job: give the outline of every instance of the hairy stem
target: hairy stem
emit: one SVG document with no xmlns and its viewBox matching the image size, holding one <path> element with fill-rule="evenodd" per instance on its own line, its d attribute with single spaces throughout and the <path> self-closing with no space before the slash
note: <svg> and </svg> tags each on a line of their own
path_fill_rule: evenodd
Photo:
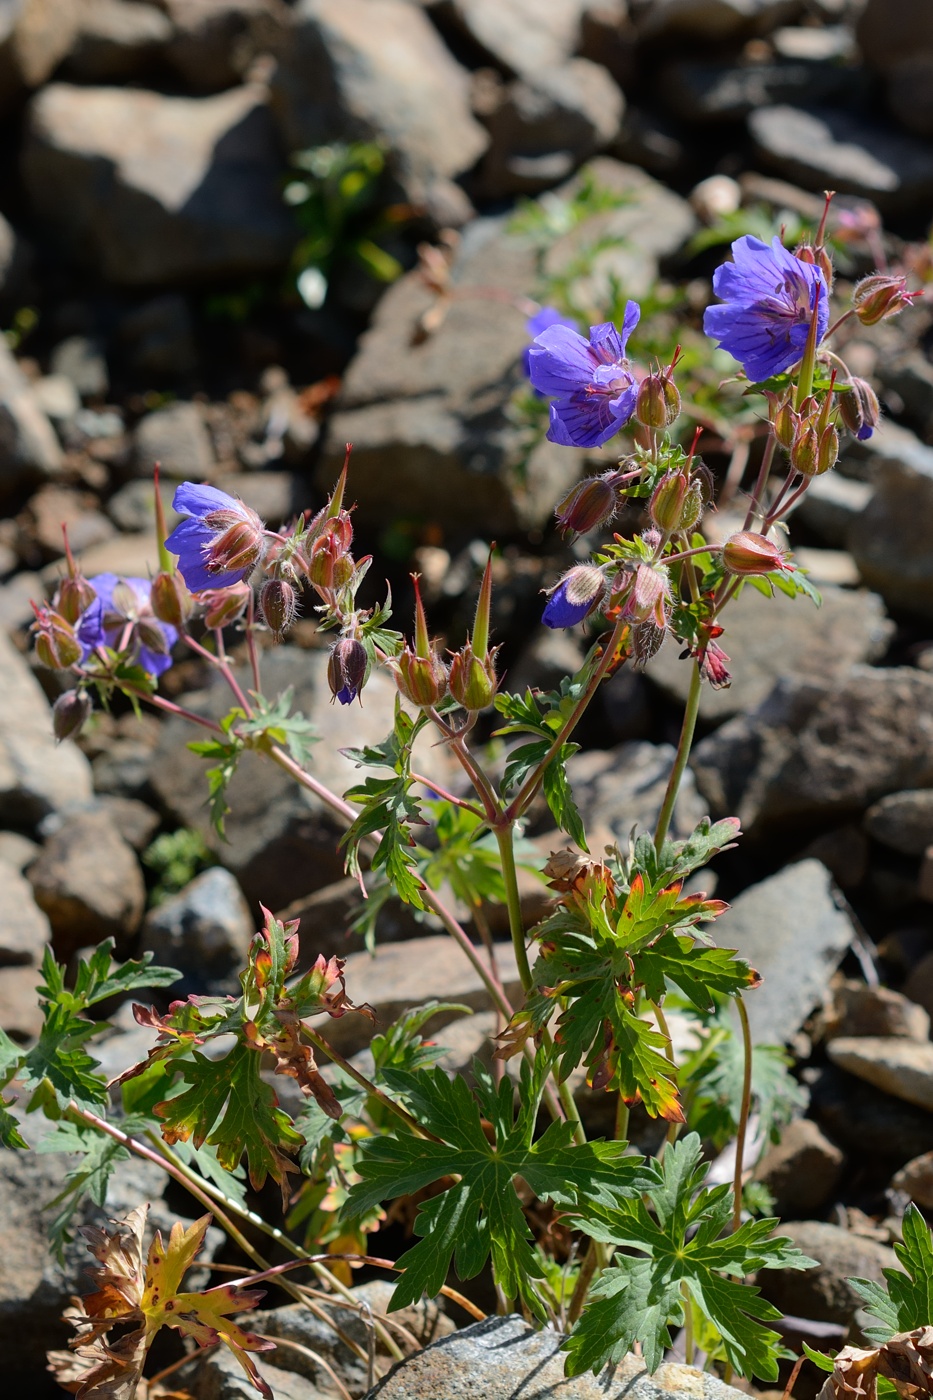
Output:
<svg viewBox="0 0 933 1400">
<path fill-rule="evenodd" d="M 669 778 L 654 837 L 656 850 L 660 850 L 667 836 L 684 772 L 687 766 L 694 735 L 700 699 L 702 680 L 698 661 L 694 663 L 685 708 L 680 737 L 673 767 Z"/>
<path fill-rule="evenodd" d="M 514 851 L 513 826 L 509 825 L 495 829 L 505 887 L 511 937 L 517 965 L 524 992 L 528 993 L 533 982 L 527 954 Z"/>
<path fill-rule="evenodd" d="M 741 1224 L 743 1172 L 744 1156 L 751 1102 L 752 1069 L 753 1049 L 748 1015 L 742 995 L 738 994 L 735 1002 L 742 1028 L 744 1063 L 742 1098 L 736 1141 L 736 1152 L 734 1182 L 733 1231 L 738 1230 Z"/>
<path fill-rule="evenodd" d="M 338 1052 L 315 1030 L 303 1024 L 303 1032 L 313 1044 L 369 1094 L 376 1098 L 382 1105 L 402 1120 L 410 1130 L 420 1137 L 440 1143 L 444 1141 L 421 1126 L 413 1116 L 358 1070 Z"/>
<path fill-rule="evenodd" d="M 777 438 L 772 431 L 765 446 L 756 482 L 750 498 L 743 526 L 743 530 L 748 530 L 755 516 L 761 510 L 761 504 L 777 446 Z"/>
</svg>

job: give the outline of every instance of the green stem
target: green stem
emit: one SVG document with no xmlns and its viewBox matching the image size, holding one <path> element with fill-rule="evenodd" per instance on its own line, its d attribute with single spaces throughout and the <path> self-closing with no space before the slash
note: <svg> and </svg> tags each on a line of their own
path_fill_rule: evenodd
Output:
<svg viewBox="0 0 933 1400">
<path fill-rule="evenodd" d="M 414 1117 L 357 1069 L 328 1043 L 317 1031 L 302 1023 L 303 1032 L 314 1045 L 370 1095 L 374 1097 L 387 1109 L 402 1120 L 410 1130 L 418 1136 L 439 1143 L 444 1141 L 421 1126 Z"/>
<path fill-rule="evenodd" d="M 515 957 L 523 989 L 527 996 L 532 984 L 532 976 L 527 954 L 514 851 L 513 826 L 509 825 L 494 828 L 499 851 L 507 903 L 510 930 Z"/>
<path fill-rule="evenodd" d="M 740 1114 L 736 1142 L 736 1153 L 734 1183 L 733 1231 L 737 1231 L 741 1224 L 743 1163 L 751 1101 L 753 1047 L 748 1015 L 742 995 L 738 994 L 735 1002 L 742 1028 L 744 1063 L 743 1084 Z"/>
<path fill-rule="evenodd" d="M 689 757 L 694 735 L 699 706 L 702 680 L 700 673 L 699 663 L 695 661 L 687 698 L 679 742 L 673 767 L 668 782 L 655 833 L 655 847 L 659 852 L 668 833 L 682 779 Z"/>
</svg>

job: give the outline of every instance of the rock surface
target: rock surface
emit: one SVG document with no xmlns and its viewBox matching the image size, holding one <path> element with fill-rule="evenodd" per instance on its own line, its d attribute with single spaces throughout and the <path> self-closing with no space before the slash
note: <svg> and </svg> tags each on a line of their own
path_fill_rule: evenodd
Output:
<svg viewBox="0 0 933 1400">
<path fill-rule="evenodd" d="M 5 340 L 0 340 L 0 500 L 26 484 L 59 475 L 62 468 L 62 452 L 52 426 L 37 397 L 15 360 Z"/>
<path fill-rule="evenodd" d="M 853 522 L 847 540 L 864 581 L 884 597 L 888 604 L 928 619 L 933 617 L 933 548 L 930 531 L 933 526 L 933 450 L 903 430 L 893 433 L 890 429 L 879 435 L 879 441 L 872 452 L 874 492 L 860 515 Z"/>
<path fill-rule="evenodd" d="M 667 1400 L 680 1396 L 694 1400 L 735 1400 L 740 1393 L 716 1378 L 691 1367 L 666 1364 L 649 1378 L 641 1361 L 629 1355 L 609 1374 L 596 1378 L 591 1373 L 568 1380 L 564 1374 L 564 1357 L 560 1350 L 561 1336 L 553 1331 L 536 1331 L 517 1315 L 489 1317 L 433 1344 L 395 1368 L 363 1400 L 471 1400 L 479 1394 L 486 1400 L 511 1400 L 521 1394 L 540 1400 L 618 1400 Z"/>
<path fill-rule="evenodd" d="M 929 1038 L 930 1018 L 924 1008 L 902 994 L 881 986 L 874 987 L 846 979 L 834 988 L 831 1008 L 826 1017 L 825 1038 L 830 1040 L 842 1037 L 898 1037 L 910 1040 L 922 1041 Z"/>
<path fill-rule="evenodd" d="M 716 941 L 722 947 L 734 948 L 762 975 L 763 985 L 747 994 L 746 1003 L 755 1043 L 781 1044 L 792 1037 L 809 1014 L 822 1002 L 828 977 L 850 948 L 855 932 L 849 917 L 835 903 L 830 873 L 816 860 L 809 859 L 790 866 L 742 893 L 716 926 Z"/>
<path fill-rule="evenodd" d="M 896 1256 L 891 1248 L 828 1223 L 805 1221 L 780 1224 L 780 1234 L 789 1236 L 802 1252 L 818 1261 L 817 1267 L 803 1272 L 775 1269 L 764 1270 L 758 1276 L 757 1281 L 763 1295 L 783 1311 L 820 1321 L 848 1324 L 863 1303 L 848 1281 L 855 1276 L 884 1284 L 883 1269 L 897 1267 Z"/>
<path fill-rule="evenodd" d="M 183 996 L 193 992 L 211 995 L 241 994 L 238 975 L 246 965 L 246 955 L 259 918 L 258 909 L 254 919 L 235 878 L 230 872 L 218 866 L 204 871 L 180 891 L 151 910 L 144 921 L 141 934 L 141 950 L 152 951 L 154 962 L 176 968 L 184 976 L 172 995 Z"/>
<path fill-rule="evenodd" d="M 39 965 L 45 945 L 51 942 L 52 931 L 47 916 L 37 905 L 29 882 L 16 867 L 0 856 L 0 966 L 21 965 Z"/>
<path fill-rule="evenodd" d="M 588 750 L 572 756 L 567 765 L 567 772 L 578 808 L 586 813 L 593 827 L 610 832 L 610 838 L 625 844 L 635 823 L 643 830 L 652 830 L 656 824 L 676 752 L 671 745 L 655 745 L 645 742 L 633 742 L 608 750 Z M 683 836 L 692 830 L 706 812 L 688 772 L 682 783 L 674 815 L 673 833 Z"/>
<path fill-rule="evenodd" d="M 252 84 L 203 99 L 168 96 L 141 90 L 76 86 L 60 83 L 43 88 L 30 109 L 22 172 L 36 213 L 54 240 L 116 284 L 133 286 L 189 280 L 258 275 L 279 270 L 287 261 L 293 239 L 292 225 L 275 187 L 282 164 L 263 88 Z"/>
<path fill-rule="evenodd" d="M 137 856 L 105 811 L 86 811 L 67 818 L 47 842 L 36 862 L 28 870 L 36 902 L 49 918 L 56 952 L 65 956 L 88 944 L 95 944 L 110 936 L 123 941 L 137 930 L 144 909 L 145 887 Z"/>
<path fill-rule="evenodd" d="M 926 1210 L 933 1208 L 933 1153 L 925 1153 L 905 1164 L 891 1179 L 891 1189 L 905 1194 L 916 1204 Z"/>
<path fill-rule="evenodd" d="M 933 789 L 922 789 L 891 793 L 869 808 L 864 817 L 865 828 L 869 835 L 886 846 L 905 855 L 912 856 L 922 855 L 929 845 L 933 844 Z"/>
<path fill-rule="evenodd" d="M 881 1090 L 916 1106 L 933 1112 L 933 1043 L 928 1040 L 919 1042 L 893 1037 L 843 1037 L 830 1042 L 827 1052 L 834 1064 Z"/>
<path fill-rule="evenodd" d="M 845 1159 L 841 1150 L 825 1136 L 816 1123 L 808 1119 L 795 1119 L 783 1129 L 779 1143 L 770 1145 L 755 1170 L 755 1179 L 764 1183 L 774 1195 L 776 1213 L 792 1218 L 818 1211 L 830 1201 L 840 1179 Z"/>
</svg>

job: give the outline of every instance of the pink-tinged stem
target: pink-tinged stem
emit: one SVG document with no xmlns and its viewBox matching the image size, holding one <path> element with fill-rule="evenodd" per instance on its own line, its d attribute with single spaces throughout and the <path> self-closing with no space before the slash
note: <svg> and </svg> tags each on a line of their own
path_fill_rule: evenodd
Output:
<svg viewBox="0 0 933 1400">
<path fill-rule="evenodd" d="M 254 593 L 250 591 L 248 607 L 246 634 L 248 652 L 253 678 L 253 686 L 257 694 L 261 694 L 260 669 L 258 652 L 255 639 L 255 602 Z"/>
</svg>

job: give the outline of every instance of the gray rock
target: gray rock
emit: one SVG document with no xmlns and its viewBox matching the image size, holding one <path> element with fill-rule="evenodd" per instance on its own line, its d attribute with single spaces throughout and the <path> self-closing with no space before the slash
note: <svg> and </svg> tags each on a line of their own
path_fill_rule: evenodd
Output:
<svg viewBox="0 0 933 1400">
<path fill-rule="evenodd" d="M 793 18 L 798 7 L 792 0 L 633 0 L 632 14 L 641 36 L 647 38 L 692 37 L 705 40 L 726 41 L 754 34 L 766 33 L 786 20 Z"/>
<path fill-rule="evenodd" d="M 875 490 L 861 514 L 852 522 L 847 541 L 864 581 L 877 590 L 890 605 L 927 618 L 933 617 L 933 488 L 933 450 L 903 430 L 891 433 L 890 425 L 886 425 L 873 452 Z"/>
<path fill-rule="evenodd" d="M 47 916 L 37 905 L 29 882 L 16 867 L 0 858 L 0 966 L 36 965 L 40 963 L 45 946 L 51 942 L 52 932 Z"/>
<path fill-rule="evenodd" d="M 860 47 L 868 63 L 881 73 L 891 73 L 901 61 L 920 51 L 933 51 L 933 13 L 924 0 L 903 0 L 893 9 L 882 0 L 867 0 L 857 17 L 856 34 Z"/>
<path fill-rule="evenodd" d="M 217 471 L 211 439 L 198 405 L 191 402 L 175 402 L 148 414 L 138 424 L 135 434 L 135 464 L 137 474 L 151 480 L 154 465 L 160 463 L 163 476 L 180 480 L 205 481 Z"/>
<path fill-rule="evenodd" d="M 789 1236 L 802 1252 L 818 1261 L 817 1267 L 801 1272 L 777 1269 L 762 1271 L 756 1279 L 762 1294 L 785 1313 L 827 1322 L 850 1323 L 857 1309 L 865 1305 L 849 1283 L 853 1276 L 884 1284 L 883 1268 L 897 1268 L 896 1256 L 891 1248 L 831 1224 L 812 1221 L 781 1223 L 780 1234 Z"/>
<path fill-rule="evenodd" d="M 843 1037 L 830 1042 L 827 1053 L 834 1064 L 879 1089 L 916 1106 L 933 1112 L 933 1043 L 928 1040 L 920 1042 L 894 1037 Z"/>
<path fill-rule="evenodd" d="M 479 1394 L 487 1400 L 512 1400 L 519 1395 L 540 1400 L 639 1400 L 736 1400 L 740 1393 L 711 1375 L 685 1366 L 665 1364 L 649 1377 L 641 1359 L 628 1355 L 609 1373 L 596 1377 L 589 1373 L 570 1379 L 565 1377 L 560 1333 L 550 1330 L 537 1331 L 516 1314 L 473 1323 L 396 1366 L 363 1400 L 471 1400 Z"/>
<path fill-rule="evenodd" d="M 835 63 L 790 62 L 742 65 L 712 62 L 679 61 L 664 67 L 659 76 L 659 89 L 667 108 L 682 120 L 707 124 L 738 121 L 760 108 L 780 104 L 831 102 L 850 95 L 856 83 L 852 70 Z"/>
<path fill-rule="evenodd" d="M 776 53 L 782 58 L 800 60 L 811 63 L 847 61 L 857 57 L 857 48 L 851 28 L 845 24 L 825 24 L 818 27 L 794 25 L 779 29 L 770 36 L 770 41 Z"/>
<path fill-rule="evenodd" d="M 254 919 L 234 876 L 220 866 L 205 870 L 178 893 L 168 898 L 149 912 L 144 921 L 141 933 L 141 949 L 152 952 L 156 963 L 173 967 L 183 974 L 183 983 L 173 994 L 185 995 L 191 992 L 214 995 L 239 993 L 238 975 L 245 965 L 247 952 L 256 927 Z"/>
<path fill-rule="evenodd" d="M 9 831 L 0 831 L 0 860 L 6 864 L 21 872 L 35 859 L 41 849 L 40 844 L 17 832 Z"/>
<path fill-rule="evenodd" d="M 226 1347 L 221 1346 L 206 1356 L 191 1363 L 183 1369 L 180 1375 L 186 1385 L 191 1387 L 199 1400 L 251 1400 L 257 1391 L 237 1360 Z M 332 1400 L 336 1393 L 332 1382 L 328 1377 L 322 1387 L 312 1383 L 296 1372 L 282 1369 L 281 1365 L 275 1365 L 263 1354 L 252 1359 L 269 1390 L 279 1400 Z M 283 1348 L 270 1354 L 279 1362 L 287 1359 Z M 257 1326 L 250 1318 L 250 1325 Z"/>
<path fill-rule="evenodd" d="M 165 8 L 174 25 L 174 35 L 167 51 L 167 59 L 182 79 L 186 90 L 193 92 L 216 92 L 243 80 L 256 56 L 287 44 L 289 16 L 287 5 L 280 0 L 165 0 Z"/>
<path fill-rule="evenodd" d="M 366 946 L 362 934 L 350 930 L 351 923 L 364 912 L 363 901 L 358 881 L 347 877 L 294 901 L 275 915 L 282 921 L 299 918 L 303 934 L 300 960 L 296 970 L 306 970 L 320 953 L 327 958 L 336 955 L 345 957 L 351 953 L 362 952 Z M 376 940 L 379 945 L 421 938 L 440 931 L 441 925 L 434 915 L 420 916 L 416 922 L 414 909 L 393 897 L 380 910 L 376 927 Z"/>
<path fill-rule="evenodd" d="M 927 1011 L 933 1017 L 933 953 L 927 953 L 918 960 L 911 969 L 903 987 L 904 995 Z"/>
<path fill-rule="evenodd" d="M 872 837 L 892 849 L 906 855 L 919 856 L 933 843 L 933 790 L 923 789 L 893 793 L 883 798 L 867 810 L 864 820 L 865 828 Z"/>
<path fill-rule="evenodd" d="M 721 947 L 733 948 L 762 975 L 762 985 L 747 994 L 746 1003 L 755 1044 L 781 1044 L 790 1040 L 813 1010 L 822 1004 L 828 979 L 852 944 L 856 932 L 849 918 L 835 903 L 830 873 L 816 860 L 808 859 L 788 867 L 742 893 L 716 925 L 716 941 Z"/>
<path fill-rule="evenodd" d="M 894 1169 L 913 1157 L 933 1150 L 933 1115 L 890 1096 L 829 1064 L 808 1078 L 811 1096 L 810 1112 L 830 1138 L 858 1160 L 864 1155 L 866 1143 L 871 1143 L 871 1153 Z"/>
<path fill-rule="evenodd" d="M 68 52 L 79 24 L 80 0 L 8 0 L 0 13 L 0 110 L 6 110 L 20 100 L 27 89 L 37 87 L 45 82 Z"/>
<path fill-rule="evenodd" d="M 625 848 L 631 828 L 637 824 L 640 830 L 654 830 L 675 756 L 674 747 L 635 741 L 610 750 L 586 750 L 575 755 L 568 761 L 567 772 L 577 805 L 594 827 L 604 828 Z M 706 812 L 688 771 L 681 786 L 672 827 L 674 835 L 687 835 Z"/>
<path fill-rule="evenodd" d="M 112 739 L 105 750 L 92 759 L 92 771 L 95 794 L 123 800 L 141 799 L 150 795 L 149 774 L 152 762 L 152 744 L 126 735 Z"/>
<path fill-rule="evenodd" d="M 144 909 L 145 887 L 137 856 L 105 812 L 86 811 L 67 818 L 47 842 L 40 856 L 28 871 L 37 905 L 48 915 L 57 953 L 65 956 L 85 945 L 98 943 L 108 936 L 124 939 L 136 931 Z"/>
<path fill-rule="evenodd" d="M 0 297 L 4 301 L 15 301 L 24 294 L 33 256 L 31 248 L 14 229 L 4 216 L 0 215 Z"/>
<path fill-rule="evenodd" d="M 535 193 L 565 179 L 596 151 L 609 145 L 619 133 L 624 107 L 623 95 L 606 70 L 584 58 L 575 58 L 558 68 L 537 70 L 533 78 L 519 79 L 504 86 L 492 70 L 486 70 L 474 84 L 474 108 L 490 132 L 491 145 L 476 174 L 476 192 L 485 198 L 495 198 L 514 193 Z"/>
<path fill-rule="evenodd" d="M 125 840 L 138 854 L 146 849 L 157 833 L 160 823 L 159 815 L 143 802 L 134 798 L 116 794 L 98 797 L 95 804 L 108 815 Z"/>
<path fill-rule="evenodd" d="M 879 357 L 876 372 L 876 378 L 888 402 L 901 403 L 897 411 L 908 427 L 918 433 L 924 440 L 928 440 L 933 422 L 933 369 L 922 350 L 914 349 L 900 355 Z"/>
<path fill-rule="evenodd" d="M 916 1204 L 926 1211 L 933 1207 L 933 1151 L 912 1159 L 903 1166 L 893 1177 L 889 1189 L 905 1194 Z"/>
<path fill-rule="evenodd" d="M 830 1201 L 839 1181 L 845 1159 L 842 1151 L 824 1135 L 816 1123 L 808 1119 L 795 1119 L 783 1129 L 779 1143 L 770 1145 L 755 1170 L 755 1179 L 765 1184 L 775 1197 L 775 1209 L 783 1218 L 818 1211 Z"/>
<path fill-rule="evenodd" d="M 177 97 L 126 88 L 79 87 L 57 82 L 45 88 L 31 103 L 22 158 L 23 175 L 37 219 L 66 250 L 116 284 L 131 286 L 247 276 L 277 271 L 286 264 L 294 239 L 293 226 L 276 187 L 282 163 L 262 86 L 249 85 L 206 98 Z"/>
<path fill-rule="evenodd" d="M 528 295 L 535 282 L 535 250 L 531 240 L 508 233 L 505 219 L 479 219 L 466 230 L 453 270 L 454 298 L 438 331 L 418 342 L 419 319 L 434 306 L 434 299 L 416 272 L 404 277 L 386 292 L 346 374 L 338 410 L 329 421 L 317 481 L 322 490 L 329 490 L 338 475 L 348 440 L 354 444 L 352 488 L 361 521 L 376 523 L 412 512 L 456 532 L 510 530 L 544 525 L 559 497 L 579 475 L 583 454 L 542 441 L 530 448 L 527 432 L 508 420 L 510 396 L 524 381 L 519 359 L 528 342 L 524 316 L 511 301 Z M 502 300 L 475 293 L 474 288 L 499 288 Z"/>
<path fill-rule="evenodd" d="M 74 419 L 81 409 L 80 397 L 71 379 L 59 372 L 39 377 L 33 384 L 33 391 L 40 407 L 46 415 L 59 429 L 70 421 Z"/>
<path fill-rule="evenodd" d="M 868 986 L 853 980 L 844 980 L 833 989 L 832 1005 L 826 1016 L 824 1037 L 828 1040 L 844 1037 L 898 1037 L 910 1040 L 925 1040 L 929 1038 L 930 1018 L 924 1009 L 906 996 L 885 987 Z"/>
<path fill-rule="evenodd" d="M 83 398 L 105 397 L 109 388 L 109 377 L 106 361 L 101 344 L 94 339 L 81 335 L 68 336 L 54 348 L 50 357 L 50 367 L 53 374 L 63 375 L 70 380 L 79 395 Z"/>
<path fill-rule="evenodd" d="M 173 380 L 193 373 L 199 364 L 193 321 L 187 300 L 182 294 L 169 292 L 145 302 L 122 319 L 119 326 L 119 336 L 128 353 L 132 365 L 140 373 Z"/>
<path fill-rule="evenodd" d="M 87 83 L 117 83 L 140 78 L 148 73 L 164 51 L 174 32 L 170 18 L 152 5 L 131 0 L 85 0 L 80 8 L 77 29 L 69 49 L 64 69 L 68 76 Z"/>
<path fill-rule="evenodd" d="M 367 1047 L 375 1030 L 383 1030 L 409 1008 L 430 1000 L 457 1002 L 478 1010 L 489 1007 L 489 996 L 479 974 L 447 933 L 420 939 L 417 943 L 406 942 L 378 945 L 374 954 L 360 953 L 349 955 L 344 971 L 348 995 L 357 1004 L 367 1003 L 376 1014 L 376 1027 L 362 1015 L 348 1014 L 338 1019 L 328 1019 L 318 1025 L 324 1038 L 347 1056 Z M 513 1003 L 521 1001 L 521 986 L 511 942 L 495 944 L 498 973 L 508 996 Z M 431 1020 L 432 1034 L 460 1013 L 443 1012 Z"/>
<path fill-rule="evenodd" d="M 894 632 L 894 624 L 886 618 L 883 603 L 877 595 L 828 586 L 821 589 L 823 604 L 818 610 L 804 598 L 790 599 L 778 592 L 772 600 L 765 600 L 756 590 L 746 587 L 722 615 L 725 633 L 720 642 L 730 658 L 732 685 L 722 691 L 703 686 L 699 712 L 706 719 L 719 719 L 755 708 L 764 701 L 779 677 L 790 674 L 831 676 L 844 674 L 853 663 L 874 661 L 883 655 Z M 665 645 L 646 667 L 647 678 L 679 703 L 686 701 L 692 667 L 690 661 L 681 661 L 676 645 Z"/>
<path fill-rule="evenodd" d="M 488 61 L 510 74 L 532 77 L 541 69 L 561 67 L 578 48 L 585 0 L 520 0 L 509 0 L 509 4 L 500 4 L 495 0 L 441 0 L 438 10 L 438 23 L 449 26 L 479 49 Z"/>
<path fill-rule="evenodd" d="M 469 170 L 486 148 L 489 138 L 470 113 L 468 76 L 456 63 L 421 8 L 401 0 L 300 0 L 293 10 L 293 29 L 281 53 L 273 82 L 273 98 L 288 149 L 299 149 L 337 139 L 378 140 L 388 148 L 396 174 L 410 198 L 430 204 L 438 192 L 442 201 L 451 179 Z"/>
<path fill-rule="evenodd" d="M 738 814 L 746 831 L 756 833 L 771 823 L 834 815 L 839 818 L 861 811 L 884 794 L 907 787 L 933 786 L 933 677 L 905 667 L 879 670 L 855 665 L 847 676 L 828 686 L 795 679 L 779 682 L 765 702 L 751 715 L 734 718 L 696 747 L 691 763 L 700 789 L 716 815 Z"/>
<path fill-rule="evenodd" d="M 851 526 L 868 504 L 873 494 L 873 486 L 867 482 L 850 479 L 834 471 L 813 478 L 794 515 L 829 545 L 846 546 Z"/>
<path fill-rule="evenodd" d="M 884 130 L 842 110 L 810 111 L 781 104 L 756 110 L 747 119 L 758 157 L 781 176 L 808 189 L 821 190 L 827 187 L 872 200 L 884 213 L 900 212 L 926 206 L 933 192 L 933 155 L 926 144 L 913 138 Z"/>
<path fill-rule="evenodd" d="M 90 767 L 84 755 L 72 745 L 56 746 L 52 733 L 51 711 L 42 689 L 31 672 L 27 661 L 4 635 L 0 633 L 0 820 L 6 825 L 22 828 L 34 826 L 49 812 L 65 810 L 69 805 L 86 801 L 91 797 Z"/>
<path fill-rule="evenodd" d="M 39 1035 L 45 1021 L 36 990 L 40 977 L 34 968 L 26 966 L 0 967 L 0 1027 L 15 1041 L 22 1043 L 33 1042 Z"/>
<path fill-rule="evenodd" d="M 60 475 L 62 467 L 62 453 L 53 428 L 6 343 L 4 339 L 0 343 L 0 499 L 28 484 Z"/>
<path fill-rule="evenodd" d="M 142 478 L 125 483 L 106 503 L 107 514 L 123 532 L 143 532 L 154 527 L 155 515 L 155 501 L 154 486 L 151 479 Z M 172 530 L 180 518 L 171 510 L 171 502 L 178 484 L 170 480 L 160 480 L 160 493 L 168 531 Z"/>
</svg>

